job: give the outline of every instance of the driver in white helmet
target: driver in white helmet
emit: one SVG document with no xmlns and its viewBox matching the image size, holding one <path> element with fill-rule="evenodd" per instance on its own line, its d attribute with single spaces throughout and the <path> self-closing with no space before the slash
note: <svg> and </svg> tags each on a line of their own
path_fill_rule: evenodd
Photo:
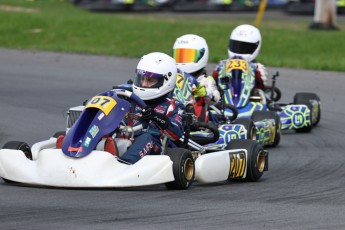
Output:
<svg viewBox="0 0 345 230">
<path fill-rule="evenodd" d="M 260 63 L 257 63 L 255 60 L 259 53 L 262 44 L 262 40 L 260 31 L 256 27 L 246 24 L 238 26 L 231 32 L 230 37 L 228 51 L 229 59 L 240 56 L 241 57 L 249 62 L 255 63 L 256 70 L 255 71 L 255 79 L 256 81 L 255 88 L 260 89 L 265 89 L 265 84 L 268 80 L 267 76 L 267 72 L 265 66 Z M 218 79 L 218 73 L 221 66 L 228 60 L 222 60 L 214 70 L 212 76 L 216 79 Z"/>
<path fill-rule="evenodd" d="M 173 46 L 173 55 L 176 62 L 177 66 L 182 72 L 187 73 L 193 76 L 201 86 L 204 86 L 206 90 L 198 90 L 202 88 L 200 86 L 193 91 L 194 96 L 196 99 L 197 111 L 195 111 L 199 121 L 208 121 L 207 105 L 212 105 L 218 103 L 220 99 L 220 94 L 217 87 L 216 83 L 213 77 L 207 75 L 206 67 L 208 62 L 209 52 L 208 46 L 205 39 L 197 35 L 193 34 L 187 34 L 177 38 Z"/>
<path fill-rule="evenodd" d="M 130 118 L 127 122 L 135 126 L 141 123 L 148 128 L 138 136 L 128 150 L 119 158 L 125 161 L 133 164 L 146 155 L 161 154 L 162 150 L 161 136 L 164 134 L 171 140 L 176 141 L 182 137 L 184 130 L 182 122 L 182 114 L 184 110 L 184 105 L 177 100 L 172 98 L 172 93 L 176 83 L 177 69 L 175 60 L 167 54 L 158 52 L 154 52 L 143 56 L 139 62 L 136 69 L 136 75 L 135 80 L 132 86 L 133 93 L 140 97 L 147 105 L 143 109 L 136 105 L 134 112 L 136 116 Z"/>
</svg>

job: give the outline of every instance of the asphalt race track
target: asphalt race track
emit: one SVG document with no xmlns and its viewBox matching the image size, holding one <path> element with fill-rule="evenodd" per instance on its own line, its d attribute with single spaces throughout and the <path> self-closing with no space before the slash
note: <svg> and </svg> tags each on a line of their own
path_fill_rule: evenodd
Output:
<svg viewBox="0 0 345 230">
<path fill-rule="evenodd" d="M 277 84 L 283 92 L 282 101 L 291 102 L 295 92 L 315 92 L 320 96 L 322 103 L 322 116 L 320 124 L 308 134 L 300 134 L 289 132 L 283 134 L 280 145 L 276 148 L 269 149 L 269 169 L 258 183 L 219 183 L 204 185 L 196 183 L 187 191 L 175 191 L 167 190 L 164 185 L 124 189 L 96 189 L 92 190 L 27 187 L 7 184 L 0 179 L 0 229 L 71 229 L 76 230 L 99 229 L 291 229 L 345 229 L 345 144 L 344 140 L 345 128 L 345 96 L 344 92 L 345 78 L 344 73 L 296 70 L 280 68 L 269 68 L 269 73 L 281 72 Z M 47 139 L 57 131 L 64 130 L 66 117 L 64 111 L 70 107 L 81 104 L 86 99 L 119 83 L 123 83 L 133 75 L 138 59 L 78 55 L 19 51 L 0 49 L 0 146 L 11 140 L 25 141 L 30 145 L 38 141 Z"/>
</svg>

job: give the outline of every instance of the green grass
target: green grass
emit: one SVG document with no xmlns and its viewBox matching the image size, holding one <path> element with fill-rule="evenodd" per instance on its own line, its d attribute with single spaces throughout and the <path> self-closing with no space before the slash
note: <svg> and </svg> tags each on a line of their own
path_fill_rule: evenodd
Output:
<svg viewBox="0 0 345 230">
<path fill-rule="evenodd" d="M 173 44 L 176 38 L 187 33 L 194 33 L 204 37 L 207 41 L 210 49 L 210 62 L 216 62 L 227 57 L 227 48 L 230 31 L 237 25 L 245 23 L 254 24 L 253 20 L 249 18 L 229 19 L 222 17 L 211 19 L 200 16 L 187 16 L 179 14 L 131 13 L 93 13 L 73 6 L 68 1 L 60 0 L 0 0 L 0 47 L 7 48 L 53 51 L 75 53 L 138 57 L 150 52 L 159 51 L 171 54 Z M 286 22 L 278 20 L 264 19 L 260 29 L 262 33 L 263 41 L 262 50 L 257 60 L 269 66 L 299 68 L 319 70 L 326 70 L 345 71 L 345 26 L 339 23 L 340 31 L 316 31 L 307 29 L 310 21 L 306 20 Z"/>
</svg>

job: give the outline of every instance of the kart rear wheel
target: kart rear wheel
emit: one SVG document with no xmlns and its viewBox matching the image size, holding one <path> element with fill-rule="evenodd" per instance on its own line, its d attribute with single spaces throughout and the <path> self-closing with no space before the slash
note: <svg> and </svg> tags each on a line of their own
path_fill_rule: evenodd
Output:
<svg viewBox="0 0 345 230">
<path fill-rule="evenodd" d="M 256 137 L 256 128 L 252 119 L 246 118 L 238 118 L 232 123 L 235 124 L 243 125 L 247 131 L 247 134 L 246 139 L 254 140 L 258 139 Z"/>
<path fill-rule="evenodd" d="M 32 160 L 32 153 L 30 147 L 27 143 L 19 141 L 10 141 L 6 143 L 5 143 L 3 147 L 1 148 L 6 149 L 8 149 L 19 150 L 23 152 L 26 157 L 30 160 Z M 5 182 L 10 183 L 15 183 L 14 181 L 8 180 L 4 178 L 2 178 Z"/>
<path fill-rule="evenodd" d="M 314 93 L 305 93 L 301 92 L 303 93 L 296 93 L 294 97 L 294 104 L 303 104 L 308 103 L 310 104 L 310 100 L 316 100 L 318 103 L 317 114 L 317 118 L 316 118 L 314 123 L 312 124 L 315 126 L 318 124 L 321 118 L 321 103 L 320 99 L 318 95 Z M 305 104 L 307 105 L 309 104 Z"/>
<path fill-rule="evenodd" d="M 261 144 L 253 140 L 233 140 L 227 145 L 226 149 L 228 150 L 239 149 L 246 149 L 247 151 L 246 174 L 246 178 L 245 176 L 244 180 L 254 182 L 258 181 L 262 176 L 264 171 L 268 169 L 268 160 L 265 152 Z M 237 181 L 240 179 L 236 178 L 234 179 L 230 178 L 227 180 L 232 181 Z M 232 168 L 232 162 L 230 168 Z"/>
<path fill-rule="evenodd" d="M 267 119 L 272 119 L 275 121 L 274 130 L 274 137 L 272 142 L 267 145 L 274 147 L 276 146 L 280 143 L 281 133 L 281 123 L 279 115 L 274 111 L 254 111 L 253 115 L 252 113 L 252 118 L 254 122 L 261 121 Z"/>
<path fill-rule="evenodd" d="M 195 166 L 194 159 L 191 152 L 189 150 L 181 148 L 170 148 L 166 149 L 165 155 L 168 155 L 173 163 L 173 173 L 175 180 L 171 182 L 165 183 L 166 187 L 169 189 L 180 189 L 178 190 L 188 189 L 191 185 L 194 180 L 195 172 Z"/>
</svg>

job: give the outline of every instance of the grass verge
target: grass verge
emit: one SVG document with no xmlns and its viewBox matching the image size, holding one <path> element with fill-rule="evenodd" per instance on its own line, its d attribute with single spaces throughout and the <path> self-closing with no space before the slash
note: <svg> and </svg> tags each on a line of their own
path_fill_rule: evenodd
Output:
<svg viewBox="0 0 345 230">
<path fill-rule="evenodd" d="M 207 40 L 210 50 L 210 62 L 216 62 L 227 57 L 227 49 L 229 34 L 234 27 L 240 24 L 247 23 L 252 24 L 253 20 L 249 18 L 243 18 L 224 20 L 224 17 L 206 18 L 202 16 L 189 16 L 185 14 L 159 13 L 94 13 L 75 7 L 67 1 L 63 0 L 2 0 L 0 4 L 0 47 L 7 48 L 37 50 L 119 56 L 138 57 L 150 52 L 159 51 L 172 55 L 172 47 L 176 38 L 184 34 L 193 33 L 203 36 Z M 309 20 L 293 20 L 288 22 L 276 19 L 265 19 L 260 28 L 263 39 L 262 50 L 257 60 L 269 66 L 322 70 L 345 71 L 345 47 L 343 43 L 345 36 L 345 29 L 343 24 L 337 24 L 342 29 L 338 31 L 317 31 L 308 29 Z"/>
</svg>

